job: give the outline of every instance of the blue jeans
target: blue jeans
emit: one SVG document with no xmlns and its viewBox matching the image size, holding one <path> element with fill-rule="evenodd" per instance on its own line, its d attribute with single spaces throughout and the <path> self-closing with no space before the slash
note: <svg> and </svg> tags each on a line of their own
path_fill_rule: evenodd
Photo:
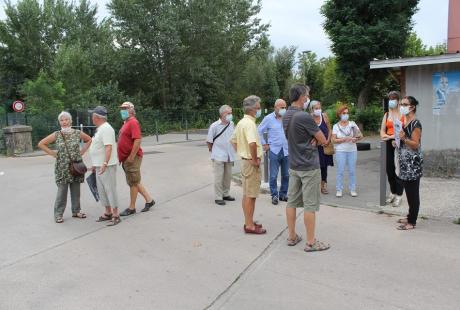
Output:
<svg viewBox="0 0 460 310">
<path fill-rule="evenodd" d="M 348 166 L 349 178 L 349 191 L 356 191 L 356 169 L 357 155 L 357 151 L 351 152 L 345 152 L 337 151 L 336 154 L 337 169 L 336 180 L 336 191 L 343 191 L 343 179 L 345 170 L 345 166 Z"/>
<path fill-rule="evenodd" d="M 288 156 L 284 156 L 283 148 L 277 155 L 271 151 L 269 151 L 269 181 L 271 196 L 287 197 L 288 186 L 289 182 L 289 165 Z M 278 194 L 277 183 L 278 171 L 281 166 L 281 184 L 280 189 Z"/>
</svg>

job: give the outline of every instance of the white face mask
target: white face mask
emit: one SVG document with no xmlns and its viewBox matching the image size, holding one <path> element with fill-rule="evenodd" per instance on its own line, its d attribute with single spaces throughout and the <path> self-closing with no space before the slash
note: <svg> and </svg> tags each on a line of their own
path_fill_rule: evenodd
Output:
<svg viewBox="0 0 460 310">
<path fill-rule="evenodd" d="M 394 109 L 397 105 L 397 100 L 390 100 L 388 104 L 388 105 L 390 109 Z"/>
<path fill-rule="evenodd" d="M 341 121 L 348 121 L 349 119 L 349 114 L 342 114 L 341 117 Z"/>
<path fill-rule="evenodd" d="M 309 104 L 311 100 L 308 98 L 306 102 L 305 100 L 304 106 L 304 110 L 307 110 Z"/>
<path fill-rule="evenodd" d="M 410 111 L 409 106 L 401 106 L 400 108 L 400 112 L 402 115 L 406 115 L 409 114 Z"/>
<path fill-rule="evenodd" d="M 322 110 L 321 109 L 317 109 L 313 111 L 313 114 L 316 116 L 321 116 L 322 114 Z"/>
<path fill-rule="evenodd" d="M 61 127 L 61 132 L 66 133 L 68 133 L 72 131 L 72 129 L 69 125 L 69 127 Z"/>
<path fill-rule="evenodd" d="M 280 109 L 278 112 L 278 113 L 280 116 L 284 116 L 285 112 L 286 114 L 286 109 L 282 108 L 284 109 Z"/>
<path fill-rule="evenodd" d="M 225 118 L 227 120 L 225 121 L 231 122 L 233 119 L 233 115 L 231 114 L 227 114 Z"/>
</svg>

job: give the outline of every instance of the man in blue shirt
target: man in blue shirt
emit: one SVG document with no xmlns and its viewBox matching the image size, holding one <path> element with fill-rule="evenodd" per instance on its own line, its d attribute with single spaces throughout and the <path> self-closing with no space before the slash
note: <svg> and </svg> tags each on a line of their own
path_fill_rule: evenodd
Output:
<svg viewBox="0 0 460 310">
<path fill-rule="evenodd" d="M 269 181 L 272 200 L 272 204 L 277 205 L 279 200 L 283 201 L 287 201 L 287 194 L 289 179 L 288 145 L 284 132 L 282 124 L 282 117 L 286 111 L 287 104 L 282 98 L 275 101 L 275 111 L 265 117 L 260 125 L 259 124 L 258 130 L 264 150 L 269 152 Z M 281 166 L 281 184 L 279 192 L 278 191 L 277 182 L 278 172 Z M 268 132 L 268 142 L 264 138 L 264 133 Z"/>
</svg>

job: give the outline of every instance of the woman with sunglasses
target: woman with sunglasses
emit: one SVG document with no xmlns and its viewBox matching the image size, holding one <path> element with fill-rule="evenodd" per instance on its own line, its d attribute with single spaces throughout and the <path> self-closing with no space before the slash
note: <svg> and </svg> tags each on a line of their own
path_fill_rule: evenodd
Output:
<svg viewBox="0 0 460 310">
<path fill-rule="evenodd" d="M 396 228 L 399 230 L 410 230 L 415 228 L 420 206 L 420 197 L 419 193 L 420 179 L 422 175 L 422 167 L 423 159 L 421 151 L 421 140 L 422 126 L 420 122 L 416 117 L 416 108 L 419 103 L 413 96 L 407 96 L 402 99 L 400 106 L 400 112 L 404 117 L 404 125 L 399 134 L 399 170 L 399 177 L 402 181 L 409 207 L 408 217 L 397 220 L 401 225 Z"/>
</svg>

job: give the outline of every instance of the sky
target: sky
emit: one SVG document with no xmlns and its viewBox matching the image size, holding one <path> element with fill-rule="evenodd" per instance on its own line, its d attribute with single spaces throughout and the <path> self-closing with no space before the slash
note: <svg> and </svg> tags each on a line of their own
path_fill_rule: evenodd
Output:
<svg viewBox="0 0 460 310">
<path fill-rule="evenodd" d="M 320 8 L 325 0 L 262 0 L 262 10 L 259 17 L 266 23 L 270 23 L 269 33 L 272 44 L 276 49 L 285 46 L 296 46 L 298 52 L 309 50 L 315 53 L 320 57 L 326 57 L 332 55 L 330 48 L 330 41 L 323 30 L 322 25 L 324 19 L 320 13 Z M 447 42 L 448 4 L 449 0 L 420 0 L 419 5 L 419 11 L 413 16 L 414 24 L 414 29 L 425 45 L 434 45 Z M 110 0 L 90 0 L 99 6 L 99 19 L 108 16 L 108 11 L 105 6 Z M 4 2 L 0 0 L 0 19 L 4 19 Z M 293 16 L 298 13 L 299 16 Z"/>
</svg>

